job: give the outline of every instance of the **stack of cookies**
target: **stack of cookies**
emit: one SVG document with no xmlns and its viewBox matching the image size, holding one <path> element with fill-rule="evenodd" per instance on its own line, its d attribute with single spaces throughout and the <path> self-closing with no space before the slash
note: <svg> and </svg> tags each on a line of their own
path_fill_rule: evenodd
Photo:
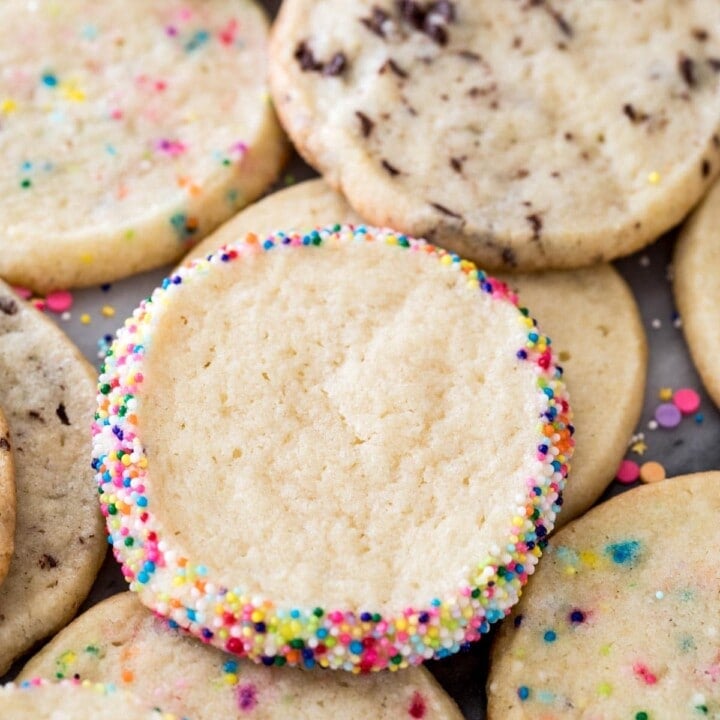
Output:
<svg viewBox="0 0 720 720">
<path fill-rule="evenodd" d="M 720 669 L 715 640 L 720 574 L 708 551 L 718 539 L 719 472 L 673 478 L 593 506 L 612 480 L 643 409 L 648 361 L 647 340 L 634 294 L 610 262 L 646 246 L 687 217 L 720 172 L 720 24 L 715 1 L 497 0 L 284 0 L 272 27 L 253 0 L 5 1 L 0 10 L 0 140 L 7 161 L 0 177 L 0 663 L 3 672 L 40 641 L 56 634 L 0 691 L 2 718 L 232 718 L 522 718 L 609 718 L 720 717 Z M 62 331 L 17 295 L 107 283 L 179 262 L 121 326 L 97 374 Z M 691 352 L 710 394 L 720 404 L 720 334 L 710 329 L 719 289 L 715 235 L 720 192 L 712 190 L 680 235 L 675 288 Z M 502 620 L 493 643 L 485 712 L 481 677 L 462 690 L 462 711 L 422 664 L 428 661 L 456 662 Z M 288 153 L 289 141 L 321 176 L 257 199 L 271 187 Z M 94 583 L 109 541 L 113 554 L 102 577 L 120 570 L 130 592 L 115 593 L 99 581 L 83 614 L 69 624 Z"/>
</svg>

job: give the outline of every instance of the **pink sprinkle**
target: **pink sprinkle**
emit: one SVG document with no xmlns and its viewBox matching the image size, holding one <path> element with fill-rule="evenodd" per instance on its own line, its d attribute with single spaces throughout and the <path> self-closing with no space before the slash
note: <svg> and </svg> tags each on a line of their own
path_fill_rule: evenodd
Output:
<svg viewBox="0 0 720 720">
<path fill-rule="evenodd" d="M 634 482 L 639 478 L 640 472 L 639 465 L 635 462 L 631 460 L 623 460 L 618 469 L 616 475 L 616 479 L 623 484 L 629 484 Z"/>
<path fill-rule="evenodd" d="M 12 288 L 18 296 L 25 300 L 29 300 L 32 296 L 32 291 L 24 287 L 16 286 Z"/>
<path fill-rule="evenodd" d="M 187 146 L 180 141 L 176 140 L 163 139 L 156 142 L 155 149 L 172 157 L 176 157 L 183 154 L 187 151 Z"/>
<path fill-rule="evenodd" d="M 165 30 L 166 34 L 170 37 L 174 37 L 177 36 L 178 32 L 177 28 L 173 26 L 167 26 Z"/>
<path fill-rule="evenodd" d="M 59 314 L 70 310 L 73 304 L 73 297 L 71 293 L 67 291 L 56 291 L 47 295 L 45 300 L 46 308 L 52 312 Z"/>
<path fill-rule="evenodd" d="M 679 409 L 683 415 L 689 415 L 694 413 L 699 409 L 701 402 L 699 394 L 691 388 L 683 388 L 677 390 L 673 396 L 673 404 Z"/>
<path fill-rule="evenodd" d="M 223 30 L 220 31 L 219 36 L 222 43 L 226 45 L 231 45 L 234 41 L 236 32 L 238 25 L 237 21 L 235 19 L 231 19 Z"/>
<path fill-rule="evenodd" d="M 681 412 L 675 404 L 669 403 L 662 403 L 655 409 L 655 419 L 662 428 L 673 428 L 678 426 L 682 420 L 682 416 Z"/>
<path fill-rule="evenodd" d="M 648 685 L 653 685 L 657 683 L 657 676 L 650 671 L 648 667 L 641 663 L 635 663 L 633 666 L 633 671 L 636 676 L 644 681 Z"/>
<path fill-rule="evenodd" d="M 244 155 L 248 150 L 247 144 L 241 141 L 237 141 L 231 148 L 231 152 L 236 153 L 240 155 Z"/>
</svg>

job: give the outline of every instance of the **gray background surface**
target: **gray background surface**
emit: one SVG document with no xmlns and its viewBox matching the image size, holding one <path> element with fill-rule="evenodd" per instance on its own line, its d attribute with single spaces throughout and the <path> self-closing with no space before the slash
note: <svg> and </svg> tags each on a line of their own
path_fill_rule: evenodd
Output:
<svg viewBox="0 0 720 720">
<path fill-rule="evenodd" d="M 636 461 L 656 460 L 664 464 L 669 476 L 720 468 L 720 414 L 704 392 L 690 360 L 681 329 L 674 324 L 674 307 L 669 276 L 674 237 L 671 233 L 646 250 L 615 264 L 629 282 L 639 303 L 650 345 L 649 370 L 644 409 L 638 432 L 644 432 L 648 448 L 643 457 L 630 455 Z M 73 292 L 75 300 L 69 319 L 55 319 L 94 364 L 98 364 L 99 341 L 116 330 L 142 299 L 156 287 L 167 272 L 166 268 L 160 271 L 143 274 L 105 288 L 94 288 Z M 470 651 L 440 662 L 429 663 L 431 670 L 457 701 L 467 718 L 484 718 L 484 686 L 487 673 L 487 652 L 492 638 L 476 644 Z M 703 421 L 699 424 L 687 417 L 678 428 L 649 430 L 648 425 L 659 402 L 658 393 L 662 387 L 691 387 L 701 393 Z M 109 556 L 83 609 L 106 597 L 125 589 L 124 581 L 113 559 Z M 314 175 L 297 157 L 285 171 L 280 187 Z M 598 388 L 608 402 L 613 402 L 614 387 Z M 605 498 L 628 488 L 615 483 L 607 491 Z M 107 304 L 115 313 L 113 317 L 104 317 L 100 309 Z M 270 0 L 264 3 L 273 12 L 280 2 Z M 82 324 L 79 318 L 86 313 L 90 316 L 90 324 Z M 14 668 L 15 673 L 22 665 L 21 661 Z"/>
</svg>

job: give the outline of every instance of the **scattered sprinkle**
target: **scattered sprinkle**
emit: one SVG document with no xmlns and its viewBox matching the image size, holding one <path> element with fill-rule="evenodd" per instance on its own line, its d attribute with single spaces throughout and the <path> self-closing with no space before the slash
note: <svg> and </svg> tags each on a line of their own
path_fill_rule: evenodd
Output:
<svg viewBox="0 0 720 720">
<path fill-rule="evenodd" d="M 640 473 L 639 464 L 631 460 L 623 460 L 620 465 L 616 474 L 616 479 L 623 484 L 631 484 L 638 480 Z"/>
</svg>

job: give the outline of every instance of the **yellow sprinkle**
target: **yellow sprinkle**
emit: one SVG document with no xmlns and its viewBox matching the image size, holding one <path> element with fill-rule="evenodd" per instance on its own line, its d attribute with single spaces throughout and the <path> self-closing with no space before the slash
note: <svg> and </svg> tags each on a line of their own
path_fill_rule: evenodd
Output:
<svg viewBox="0 0 720 720">
<path fill-rule="evenodd" d="M 81 324 L 85 325 L 89 325 L 91 321 L 91 317 L 88 313 L 84 313 L 80 316 L 80 320 Z"/>
<path fill-rule="evenodd" d="M 660 400 L 666 401 L 672 399 L 673 394 L 672 389 L 667 387 L 662 387 L 659 391 L 658 395 Z"/>
<path fill-rule="evenodd" d="M 587 550 L 589 551 L 582 551 L 579 555 L 582 562 L 589 567 L 595 569 L 600 565 L 600 558 L 595 552 Z"/>
<path fill-rule="evenodd" d="M 607 656 L 610 654 L 611 650 L 611 644 L 607 644 L 600 647 L 600 654 L 603 656 Z"/>
<path fill-rule="evenodd" d="M 86 94 L 78 85 L 75 81 L 69 81 L 61 83 L 60 89 L 62 96 L 67 100 L 78 102 L 82 102 L 86 100 Z"/>
<path fill-rule="evenodd" d="M 600 696 L 605 697 L 609 697 L 612 693 L 612 687 L 610 683 L 606 682 L 603 682 L 598 685 L 597 691 Z"/>
<path fill-rule="evenodd" d="M 660 181 L 661 177 L 659 172 L 655 171 L 653 171 L 649 173 L 648 178 L 648 182 L 653 185 L 657 185 Z"/>
<path fill-rule="evenodd" d="M 238 678 L 237 674 L 235 673 L 228 673 L 224 675 L 224 682 L 229 685 L 233 685 L 237 684 Z"/>
<path fill-rule="evenodd" d="M 85 264 L 90 264 L 93 262 L 94 258 L 92 254 L 90 253 L 81 253 L 80 256 L 80 261 Z"/>
<path fill-rule="evenodd" d="M 104 317 L 109 318 L 114 317 L 115 313 L 115 309 L 112 306 L 108 305 L 104 305 L 101 310 L 101 312 Z"/>
<path fill-rule="evenodd" d="M 12 99 L 9 98 L 4 100 L 0 103 L 0 112 L 7 115 L 11 114 L 17 110 L 17 103 Z"/>
<path fill-rule="evenodd" d="M 577 573 L 577 571 L 573 566 L 569 565 L 565 567 L 565 574 L 571 576 Z"/>
<path fill-rule="evenodd" d="M 638 441 L 631 446 L 631 451 L 639 455 L 644 455 L 647 449 L 647 444 L 643 441 Z"/>
</svg>

